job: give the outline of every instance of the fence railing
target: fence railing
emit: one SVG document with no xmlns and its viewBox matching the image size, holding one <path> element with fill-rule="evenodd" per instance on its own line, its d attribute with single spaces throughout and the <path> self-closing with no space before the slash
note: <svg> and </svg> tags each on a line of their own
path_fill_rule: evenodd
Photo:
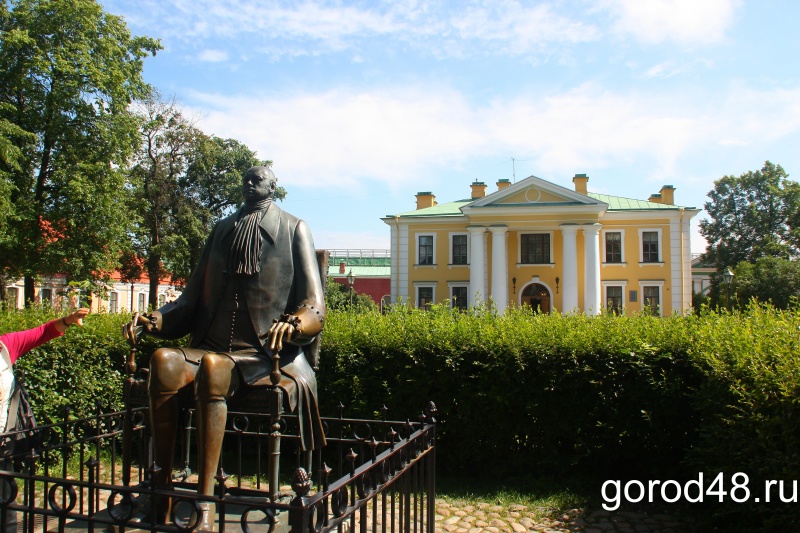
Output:
<svg viewBox="0 0 800 533">
<path fill-rule="evenodd" d="M 269 415 L 230 412 L 215 496 L 196 495 L 193 411 L 182 412 L 182 433 L 179 470 L 173 473 L 174 485 L 170 491 L 156 491 L 149 481 L 158 466 L 152 463 L 146 406 L 127 412 L 99 412 L 92 418 L 70 419 L 38 427 L 26 436 L 36 442 L 33 448 L 21 451 L 15 432 L 0 434 L 3 457 L 0 461 L 0 525 L 9 523 L 9 513 L 15 513 L 21 532 L 66 531 L 191 531 L 196 524 L 196 511 L 204 501 L 217 503 L 219 531 L 285 531 L 294 533 L 359 532 L 415 533 L 434 532 L 435 476 L 435 407 L 431 406 L 414 421 L 391 421 L 385 416 L 376 420 L 345 417 L 343 407 L 337 417 L 322 417 L 328 445 L 313 454 L 311 473 L 302 467 L 307 459 L 300 451 L 295 416 L 283 416 L 281 424 L 281 492 L 270 496 L 266 481 L 270 473 L 262 471 L 271 430 Z M 164 496 L 172 497 L 172 511 L 165 524 L 150 524 L 146 519 L 151 503 Z M 131 458 L 123 460 L 123 433 L 131 442 Z M 128 432 L 124 432 L 126 416 L 132 417 Z"/>
</svg>

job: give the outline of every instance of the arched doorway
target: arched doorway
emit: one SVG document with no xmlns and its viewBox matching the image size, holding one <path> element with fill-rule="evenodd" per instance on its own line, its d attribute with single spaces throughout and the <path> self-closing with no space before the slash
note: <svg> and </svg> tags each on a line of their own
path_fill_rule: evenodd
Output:
<svg viewBox="0 0 800 533">
<path fill-rule="evenodd" d="M 550 313 L 551 309 L 551 294 L 547 287 L 539 283 L 531 283 L 524 288 L 521 295 L 521 305 L 528 305 L 535 311 L 545 313 Z"/>
</svg>

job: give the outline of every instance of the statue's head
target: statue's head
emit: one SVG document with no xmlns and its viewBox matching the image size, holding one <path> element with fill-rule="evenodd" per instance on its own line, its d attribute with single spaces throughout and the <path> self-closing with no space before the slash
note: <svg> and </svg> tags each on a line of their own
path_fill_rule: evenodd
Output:
<svg viewBox="0 0 800 533">
<path fill-rule="evenodd" d="M 256 203 L 271 198 L 276 188 L 277 179 L 271 169 L 265 166 L 253 166 L 244 173 L 242 180 L 243 193 L 246 203 Z"/>
</svg>

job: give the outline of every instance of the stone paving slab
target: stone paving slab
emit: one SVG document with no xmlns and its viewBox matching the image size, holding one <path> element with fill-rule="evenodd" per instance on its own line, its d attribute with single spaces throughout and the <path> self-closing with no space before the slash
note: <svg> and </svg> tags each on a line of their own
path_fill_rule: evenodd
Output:
<svg viewBox="0 0 800 533">
<path fill-rule="evenodd" d="M 436 499 L 436 533 L 558 533 L 569 532 L 592 533 L 681 533 L 688 530 L 677 517 L 668 514 L 624 511 L 610 512 L 602 510 L 587 513 L 583 510 L 577 509 L 570 510 L 556 517 L 550 516 L 547 509 L 539 508 L 531 508 L 521 505 L 512 505 L 506 508 L 485 503 L 471 504 L 465 502 Z"/>
</svg>

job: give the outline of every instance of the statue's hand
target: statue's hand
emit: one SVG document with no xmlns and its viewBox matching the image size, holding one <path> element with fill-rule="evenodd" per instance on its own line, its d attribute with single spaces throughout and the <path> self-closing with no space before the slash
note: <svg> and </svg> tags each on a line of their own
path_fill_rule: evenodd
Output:
<svg viewBox="0 0 800 533">
<path fill-rule="evenodd" d="M 275 319 L 267 335 L 266 347 L 275 352 L 280 352 L 283 346 L 284 341 L 289 342 L 299 329 L 299 318 L 289 315 L 282 315 L 280 319 Z"/>
<path fill-rule="evenodd" d="M 122 331 L 123 335 L 133 347 L 137 345 L 141 337 L 145 332 L 149 332 L 153 330 L 154 326 L 153 318 L 149 315 L 141 315 L 137 312 L 136 312 L 129 323 L 122 325 Z"/>
</svg>

